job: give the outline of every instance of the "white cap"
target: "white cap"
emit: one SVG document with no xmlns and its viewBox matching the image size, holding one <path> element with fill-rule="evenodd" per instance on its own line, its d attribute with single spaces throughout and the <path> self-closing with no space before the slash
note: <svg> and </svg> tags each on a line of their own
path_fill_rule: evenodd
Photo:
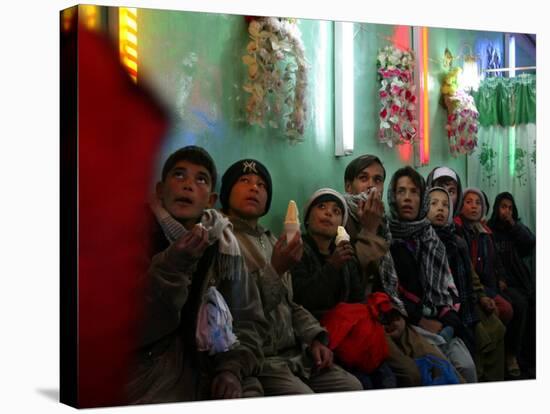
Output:
<svg viewBox="0 0 550 414">
<path fill-rule="evenodd" d="M 314 193 L 310 198 L 306 204 L 304 208 L 304 220 L 307 220 L 309 210 L 313 202 L 318 198 L 325 195 L 330 195 L 339 200 L 342 205 L 343 209 L 343 216 L 342 225 L 345 226 L 347 222 L 348 218 L 348 211 L 347 204 L 343 196 L 337 191 L 330 188 L 321 188 Z"/>
<path fill-rule="evenodd" d="M 453 179 L 458 183 L 458 179 L 456 173 L 451 169 L 447 167 L 439 167 L 434 171 L 433 176 L 432 182 L 441 177 L 449 177 Z"/>
</svg>

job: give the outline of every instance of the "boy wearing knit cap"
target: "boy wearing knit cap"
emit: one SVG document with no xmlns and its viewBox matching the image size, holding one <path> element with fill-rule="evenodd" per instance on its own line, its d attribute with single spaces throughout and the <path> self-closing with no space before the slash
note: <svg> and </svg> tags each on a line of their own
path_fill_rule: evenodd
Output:
<svg viewBox="0 0 550 414">
<path fill-rule="evenodd" d="M 151 262 L 148 273 L 143 329 L 135 368 L 128 386 L 128 398 L 135 403 L 159 403 L 216 398 L 228 398 L 260 396 L 264 393 L 256 376 L 262 362 L 261 340 L 267 328 L 257 291 L 250 282 L 239 247 L 228 220 L 216 211 L 211 209 L 217 198 L 215 193 L 216 167 L 210 155 L 201 147 L 187 146 L 171 154 L 165 163 L 150 206 L 155 219 L 152 225 Z M 206 323 L 213 317 L 222 323 Z"/>
<path fill-rule="evenodd" d="M 266 395 L 308 394 L 315 392 L 327 392 L 357 390 L 363 389 L 357 379 L 333 363 L 332 351 L 327 347 L 328 341 L 327 332 L 307 310 L 294 302 L 290 272 L 290 268 L 300 261 L 303 251 L 302 243 L 299 231 L 292 240 L 286 240 L 286 232 L 278 240 L 258 223 L 259 218 L 266 214 L 270 206 L 273 192 L 271 177 L 266 167 L 257 160 L 243 159 L 230 166 L 223 176 L 220 197 L 223 212 L 227 214 L 231 221 L 249 272 L 253 277 L 256 286 L 260 293 L 264 314 L 270 325 L 270 330 L 264 337 L 263 349 L 265 357 L 263 368 L 258 376 Z"/>
<path fill-rule="evenodd" d="M 300 262 L 291 269 L 295 301 L 305 307 L 320 321 L 326 312 L 340 302 L 347 302 L 351 303 L 364 301 L 366 296 L 366 278 L 361 270 L 352 245 L 349 241 L 344 240 L 336 244 L 337 231 L 339 226 L 345 226 L 348 216 L 344 198 L 337 192 L 329 188 L 323 188 L 314 193 L 305 206 L 304 222 L 307 232 L 303 237 L 304 253 Z"/>
<path fill-rule="evenodd" d="M 347 234 L 338 233 L 338 229 L 343 229 L 348 219 L 348 214 L 345 200 L 341 194 L 331 188 L 322 188 L 314 193 L 304 207 L 304 222 L 307 232 L 303 237 L 304 253 L 300 262 L 291 269 L 295 300 L 311 312 L 319 321 L 339 303 L 361 303 L 366 301 L 366 277 L 361 268 Z M 397 386 L 395 376 L 388 365 L 383 363 L 387 355 L 384 331 L 380 328 L 378 336 L 368 330 L 371 340 L 364 349 L 358 349 L 363 343 L 354 343 L 352 348 L 356 348 L 357 358 L 370 358 L 369 366 L 375 371 L 363 372 L 353 365 L 347 366 L 362 382 L 365 389 L 376 388 L 389 388 Z M 354 308 L 353 312 L 360 318 L 369 316 L 367 309 L 363 309 L 367 315 L 357 313 L 362 308 Z M 342 356 L 348 360 L 356 358 L 352 352 Z"/>
</svg>

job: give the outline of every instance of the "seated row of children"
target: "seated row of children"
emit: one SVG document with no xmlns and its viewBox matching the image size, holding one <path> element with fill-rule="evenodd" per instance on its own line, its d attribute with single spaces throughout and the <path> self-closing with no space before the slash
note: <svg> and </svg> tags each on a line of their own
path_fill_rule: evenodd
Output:
<svg viewBox="0 0 550 414">
<path fill-rule="evenodd" d="M 304 232 L 277 237 L 258 223 L 270 209 L 275 186 L 265 165 L 254 159 L 238 160 L 223 173 L 219 197 L 221 211 L 215 210 L 217 171 L 212 157 L 201 147 L 189 146 L 176 151 L 166 161 L 151 204 L 151 246 L 143 329 L 127 389 L 129 403 L 148 403 L 295 394 L 500 380 L 519 377 L 521 370 L 534 369 L 534 281 L 521 258 L 534 250 L 535 236 L 520 222 L 512 194 L 498 195 L 488 224 L 483 220 L 488 208 L 479 188 L 461 189 L 460 177 L 448 167 L 434 168 L 426 180 L 411 167 L 400 168 L 390 180 L 387 198 L 390 211 L 387 216 L 382 199 L 386 174 L 382 161 L 371 154 L 358 157 L 347 166 L 344 176 L 345 193 L 325 187 L 314 192 L 304 208 Z"/>
</svg>

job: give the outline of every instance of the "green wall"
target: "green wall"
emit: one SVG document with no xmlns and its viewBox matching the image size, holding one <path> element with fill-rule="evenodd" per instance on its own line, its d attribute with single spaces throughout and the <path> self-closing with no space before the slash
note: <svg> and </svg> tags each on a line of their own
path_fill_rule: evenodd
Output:
<svg viewBox="0 0 550 414">
<path fill-rule="evenodd" d="M 389 25 L 355 24 L 355 149 L 352 157 L 334 157 L 333 47 L 334 27 L 331 21 L 298 20 L 310 68 L 308 93 L 311 104 L 303 143 L 290 145 L 280 130 L 248 126 L 243 109 L 247 94 L 241 88 L 246 75 L 246 67 L 241 60 L 248 42 L 247 25 L 243 16 L 142 9 L 138 13 L 140 78 L 146 78 L 173 111 L 173 126 L 159 155 L 159 172 L 162 163 L 169 153 L 184 145 L 193 144 L 205 147 L 215 159 L 221 176 L 227 167 L 238 159 L 249 157 L 258 159 L 270 169 L 274 184 L 274 194 L 271 212 L 263 219 L 264 225 L 279 233 L 285 210 L 290 198 L 295 200 L 302 207 L 313 191 L 321 187 L 332 187 L 343 192 L 343 173 L 348 161 L 363 153 L 374 153 L 384 161 L 388 176 L 403 165 L 414 163 L 413 151 L 392 149 L 377 142 L 379 104 L 377 97 L 376 57 L 378 48 L 389 44 L 388 38 L 398 31 L 412 34 L 412 29 Z M 429 96 L 430 102 L 431 164 L 418 170 L 425 175 L 435 166 L 447 165 L 456 169 L 461 176 L 466 177 L 466 162 L 464 156 L 454 159 L 449 154 L 445 129 L 446 110 L 440 105 L 439 93 L 441 70 L 439 61 L 446 46 L 454 52 L 465 42 L 474 42 L 478 37 L 491 36 L 496 41 L 503 34 L 445 29 L 430 29 L 429 34 L 430 78 Z"/>
</svg>

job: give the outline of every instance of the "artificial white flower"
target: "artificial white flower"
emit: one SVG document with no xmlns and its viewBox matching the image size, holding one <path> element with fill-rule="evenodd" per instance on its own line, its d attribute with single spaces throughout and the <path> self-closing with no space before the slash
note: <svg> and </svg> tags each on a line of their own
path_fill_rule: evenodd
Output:
<svg viewBox="0 0 550 414">
<path fill-rule="evenodd" d="M 242 59 L 244 64 L 248 66 L 248 79 L 243 86 L 244 91 L 251 94 L 246 105 L 248 123 L 263 126 L 277 127 L 279 122 L 285 126 L 285 134 L 294 142 L 302 139 L 307 110 L 306 102 L 307 74 L 307 64 L 304 54 L 304 48 L 298 26 L 287 19 L 279 19 L 271 17 L 255 19 L 250 22 L 248 30 L 252 40 L 247 44 L 247 54 Z M 275 114 L 277 118 L 272 119 Z"/>
<path fill-rule="evenodd" d="M 248 30 L 250 35 L 254 37 L 257 37 L 262 29 L 262 24 L 257 20 L 252 20 L 249 25 Z"/>
</svg>

